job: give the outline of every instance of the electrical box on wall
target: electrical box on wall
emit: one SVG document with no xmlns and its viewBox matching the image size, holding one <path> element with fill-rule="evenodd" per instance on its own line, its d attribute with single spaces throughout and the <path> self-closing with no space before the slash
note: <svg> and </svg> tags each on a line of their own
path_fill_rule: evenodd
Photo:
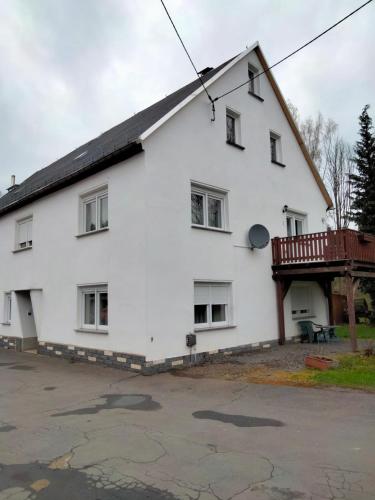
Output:
<svg viewBox="0 0 375 500">
<path fill-rule="evenodd" d="M 187 335 L 186 336 L 186 346 L 189 347 L 194 347 L 192 346 L 196 345 L 196 335 L 194 334 L 189 334 Z"/>
</svg>

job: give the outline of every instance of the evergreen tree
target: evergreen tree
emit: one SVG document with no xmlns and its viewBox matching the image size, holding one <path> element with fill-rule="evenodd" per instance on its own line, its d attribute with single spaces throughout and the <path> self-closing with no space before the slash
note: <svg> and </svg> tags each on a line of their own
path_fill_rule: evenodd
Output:
<svg viewBox="0 0 375 500">
<path fill-rule="evenodd" d="M 357 172 L 349 177 L 353 188 L 352 192 L 353 198 L 351 219 L 357 224 L 360 231 L 375 234 L 375 136 L 373 130 L 372 120 L 368 113 L 369 105 L 365 105 L 359 119 L 360 128 L 359 132 L 360 138 L 356 143 L 354 150 L 355 155 L 354 160 Z M 366 292 L 370 294 L 373 306 L 375 306 L 375 280 L 368 279 L 361 282 L 361 288 Z"/>
<path fill-rule="evenodd" d="M 366 105 L 363 110 L 359 118 L 360 129 L 359 134 L 361 139 L 356 142 L 354 149 L 355 154 L 354 159 L 356 166 L 357 173 L 350 176 L 350 180 L 353 188 L 352 194 L 353 198 L 352 209 L 352 219 L 357 225 L 359 230 L 370 233 L 375 234 L 375 137 L 373 134 L 372 120 L 368 113 L 369 105 Z"/>
</svg>

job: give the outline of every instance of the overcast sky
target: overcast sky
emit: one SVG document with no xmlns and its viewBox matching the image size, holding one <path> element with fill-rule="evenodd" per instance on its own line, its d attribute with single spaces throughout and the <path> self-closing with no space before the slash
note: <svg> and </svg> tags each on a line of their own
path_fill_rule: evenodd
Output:
<svg viewBox="0 0 375 500">
<path fill-rule="evenodd" d="M 194 73 L 158 0 L 0 0 L 0 149 L 0 191 L 9 186 L 11 174 L 16 174 L 18 182 L 119 122 L 194 79 Z M 216 66 L 258 40 L 270 64 L 281 58 L 364 2 L 358 0 L 164 0 L 198 68 Z M 318 110 L 338 123 L 343 136 L 352 143 L 356 138 L 358 114 L 366 103 L 372 104 L 372 115 L 375 119 L 375 1 L 319 40 L 274 70 L 274 74 L 284 95 L 298 107 L 303 117 L 316 114 Z"/>
</svg>

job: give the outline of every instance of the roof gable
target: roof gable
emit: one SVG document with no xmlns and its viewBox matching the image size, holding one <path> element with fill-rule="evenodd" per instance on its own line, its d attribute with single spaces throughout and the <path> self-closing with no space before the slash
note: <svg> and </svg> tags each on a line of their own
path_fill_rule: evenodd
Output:
<svg viewBox="0 0 375 500">
<path fill-rule="evenodd" d="M 46 167 L 36 172 L 0 199 L 0 216 L 66 186 L 100 171 L 143 151 L 140 141 L 144 140 L 164 123 L 204 90 L 199 79 L 197 79 L 119 124 Z M 267 71 L 266 75 L 300 147 L 308 165 L 328 206 L 332 207 L 333 203 L 315 166 L 309 154 L 298 129 L 271 71 Z M 218 79 L 234 65 L 254 50 L 265 70 L 268 66 L 257 41 L 251 47 L 203 75 L 202 79 L 207 88 Z"/>
</svg>

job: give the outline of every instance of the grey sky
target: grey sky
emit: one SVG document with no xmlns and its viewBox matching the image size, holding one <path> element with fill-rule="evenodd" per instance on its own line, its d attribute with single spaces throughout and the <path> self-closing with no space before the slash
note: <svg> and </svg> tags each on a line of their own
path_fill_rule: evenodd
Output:
<svg viewBox="0 0 375 500">
<path fill-rule="evenodd" d="M 10 174 L 16 174 L 18 182 L 76 147 L 193 79 L 194 73 L 158 0 L 0 0 L 0 144 L 1 152 L 0 175 L 0 191 L 9 186 Z M 165 0 L 179 30 L 198 68 L 217 65 L 259 40 L 270 65 L 361 4 L 363 0 Z M 274 74 L 283 92 L 299 109 L 303 118 L 319 111 L 337 122 L 344 137 L 352 143 L 356 138 L 358 116 L 364 104 L 370 103 L 375 118 L 375 1 L 324 37 L 274 70 Z"/>
</svg>

